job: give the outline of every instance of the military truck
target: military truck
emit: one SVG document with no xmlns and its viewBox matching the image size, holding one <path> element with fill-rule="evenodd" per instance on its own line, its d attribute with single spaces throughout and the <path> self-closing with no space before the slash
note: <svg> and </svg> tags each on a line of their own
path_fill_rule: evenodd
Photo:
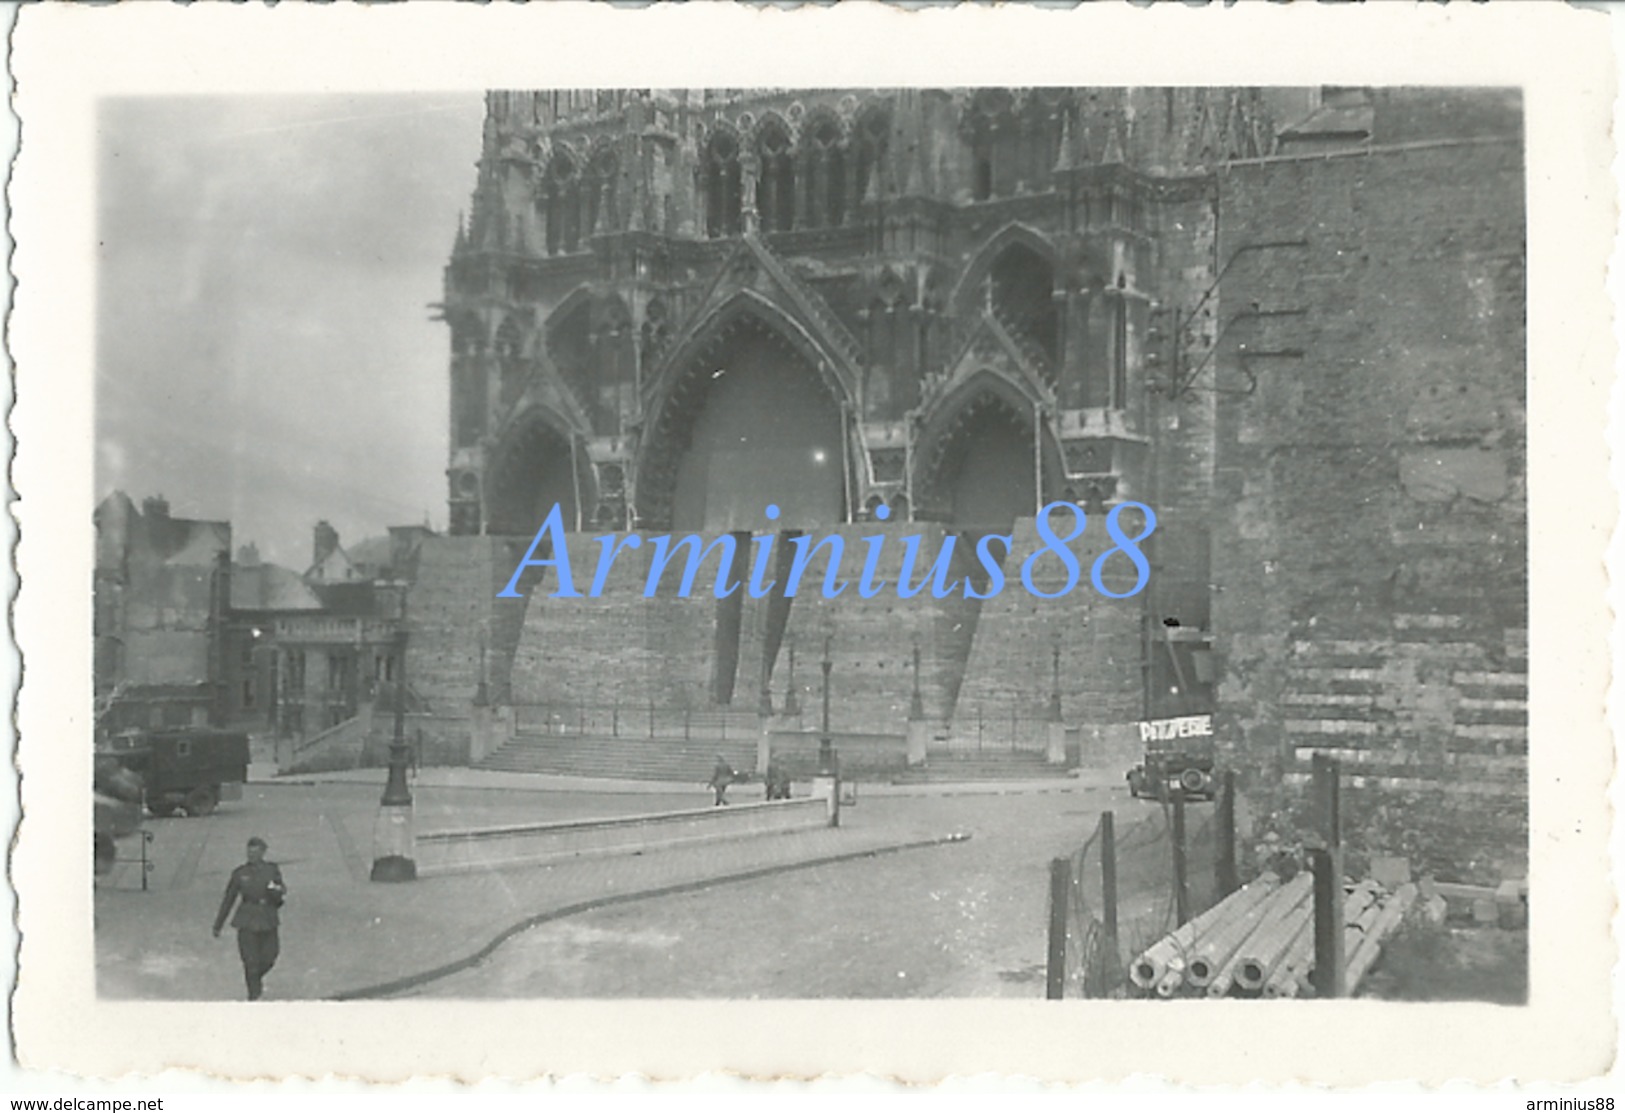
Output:
<svg viewBox="0 0 1625 1113">
<path fill-rule="evenodd" d="M 181 810 L 192 817 L 210 815 L 222 800 L 241 799 L 249 761 L 249 743 L 246 733 L 197 728 L 127 732 L 112 737 L 97 756 L 110 758 L 142 780 L 147 809 L 157 816 L 170 816 Z"/>
</svg>

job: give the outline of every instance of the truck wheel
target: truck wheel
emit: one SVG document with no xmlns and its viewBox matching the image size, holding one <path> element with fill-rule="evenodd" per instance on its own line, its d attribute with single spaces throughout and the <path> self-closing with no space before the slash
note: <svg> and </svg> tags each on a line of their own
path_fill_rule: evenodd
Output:
<svg viewBox="0 0 1625 1113">
<path fill-rule="evenodd" d="M 201 786 L 192 790 L 187 796 L 185 805 L 189 816 L 200 817 L 212 814 L 218 804 L 218 795 L 212 786 Z"/>
<path fill-rule="evenodd" d="M 1206 779 L 1203 773 L 1198 769 L 1186 769 L 1181 774 L 1179 780 L 1180 787 L 1189 795 L 1201 793 L 1205 786 Z"/>
<path fill-rule="evenodd" d="M 116 857 L 116 847 L 114 841 L 110 836 L 103 833 L 96 833 L 94 837 L 94 871 L 97 876 L 105 875 L 111 871 L 115 863 Z"/>
</svg>

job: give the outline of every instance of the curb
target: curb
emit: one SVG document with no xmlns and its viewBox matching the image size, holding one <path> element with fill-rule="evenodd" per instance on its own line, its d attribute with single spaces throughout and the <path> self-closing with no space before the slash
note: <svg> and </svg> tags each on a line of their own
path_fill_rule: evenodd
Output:
<svg viewBox="0 0 1625 1113">
<path fill-rule="evenodd" d="M 500 946 L 518 934 L 548 922 L 611 906 L 697 891 L 712 887 L 752 880 L 777 874 L 913 849 L 921 849 L 967 841 L 972 837 L 967 833 L 956 833 L 936 838 L 878 847 L 750 870 L 645 890 L 617 894 L 580 902 L 531 916 L 508 927 L 474 953 L 430 970 L 396 979 L 331 995 L 325 1000 L 342 1001 L 382 998 L 437 980 L 473 967 L 492 955 Z"/>
<path fill-rule="evenodd" d="M 919 796 L 972 796 L 1049 794 L 1111 789 L 1117 785 L 1085 783 L 1076 779 L 1067 779 L 1054 785 L 1036 785 L 1031 782 L 959 781 L 904 783 L 858 781 L 863 793 L 876 798 Z M 622 796 L 683 794 L 686 782 L 670 782 L 671 788 L 666 788 L 666 782 L 639 782 L 627 782 L 638 787 L 617 788 L 595 783 L 589 786 L 559 785 L 458 785 L 426 784 L 423 788 L 499 792 L 533 793 L 541 792 L 583 795 L 609 795 Z M 266 787 L 302 787 L 366 785 L 372 783 L 350 778 L 327 778 L 295 774 L 285 777 L 246 781 L 245 786 Z"/>
</svg>

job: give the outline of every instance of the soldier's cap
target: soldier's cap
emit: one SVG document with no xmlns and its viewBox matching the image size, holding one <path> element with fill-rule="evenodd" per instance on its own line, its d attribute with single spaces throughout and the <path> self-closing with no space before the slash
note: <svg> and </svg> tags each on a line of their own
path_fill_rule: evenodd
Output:
<svg viewBox="0 0 1625 1113">
<path fill-rule="evenodd" d="M 255 836 L 248 839 L 247 846 L 251 848 L 256 847 L 263 849 L 269 848 L 267 842 L 259 836 Z"/>
</svg>

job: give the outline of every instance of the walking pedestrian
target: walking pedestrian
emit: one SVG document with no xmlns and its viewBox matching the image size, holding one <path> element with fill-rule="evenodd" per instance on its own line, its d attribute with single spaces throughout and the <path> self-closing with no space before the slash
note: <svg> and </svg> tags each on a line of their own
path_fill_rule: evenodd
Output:
<svg viewBox="0 0 1625 1113">
<path fill-rule="evenodd" d="M 791 785 L 790 778 L 785 768 L 775 760 L 771 760 L 765 777 L 766 787 L 766 797 L 767 801 L 782 800 L 787 800 L 791 798 Z"/>
<path fill-rule="evenodd" d="M 707 783 L 715 792 L 714 806 L 724 806 L 728 803 L 725 798 L 726 789 L 736 778 L 735 772 L 725 756 L 718 753 L 711 777 Z"/>
<path fill-rule="evenodd" d="M 262 996 L 264 976 L 274 965 L 279 953 L 279 911 L 287 892 L 278 864 L 265 860 L 267 841 L 257 836 L 247 840 L 247 862 L 235 868 L 230 876 L 212 929 L 214 937 L 219 937 L 234 904 L 240 902 L 230 923 L 238 932 L 238 948 L 244 971 L 248 1000 L 257 1000 Z"/>
</svg>

